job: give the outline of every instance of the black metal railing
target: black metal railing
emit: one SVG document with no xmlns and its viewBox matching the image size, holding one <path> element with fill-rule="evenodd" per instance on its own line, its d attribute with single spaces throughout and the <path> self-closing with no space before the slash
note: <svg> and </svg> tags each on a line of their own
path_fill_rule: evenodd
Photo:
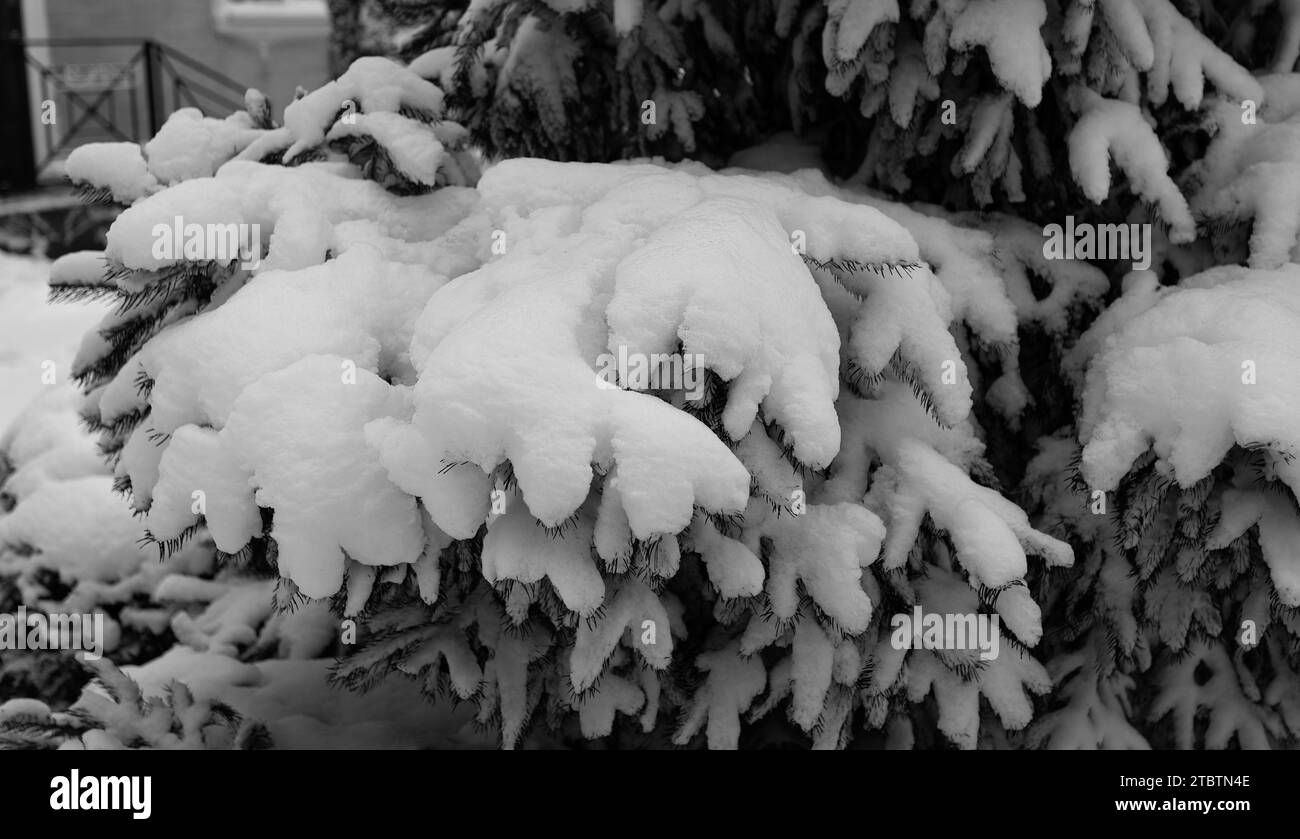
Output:
<svg viewBox="0 0 1300 839">
<path fill-rule="evenodd" d="M 29 120 L 43 142 L 36 143 L 35 166 L 38 179 L 53 164 L 77 146 L 94 141 L 129 141 L 143 143 L 153 136 L 171 113 L 183 107 L 193 107 L 210 116 L 223 116 L 241 108 L 245 86 L 177 50 L 154 40 L 111 39 L 9 39 L 0 45 L 21 49 L 28 78 L 28 87 L 37 100 L 28 104 Z"/>
</svg>

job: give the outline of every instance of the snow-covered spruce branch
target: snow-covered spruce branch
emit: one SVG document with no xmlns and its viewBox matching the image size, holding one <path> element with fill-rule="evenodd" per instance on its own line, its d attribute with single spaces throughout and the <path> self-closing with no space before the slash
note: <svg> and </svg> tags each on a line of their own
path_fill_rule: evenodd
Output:
<svg viewBox="0 0 1300 839">
<path fill-rule="evenodd" d="M 782 179 L 636 166 L 499 163 L 471 190 L 445 186 L 426 193 L 342 176 L 328 159 L 286 167 L 235 159 L 215 170 L 140 196 L 110 230 L 107 258 L 122 290 L 137 295 L 191 260 L 154 253 L 146 231 L 174 216 L 262 226 L 271 236 L 256 268 L 236 270 L 195 307 L 189 285 L 175 285 L 167 321 L 142 341 L 116 330 L 82 350 L 87 360 L 132 342 L 113 379 L 89 392 L 89 409 L 120 445 L 116 468 L 155 539 L 172 544 L 201 523 L 225 556 L 261 542 L 295 592 L 370 618 L 371 642 L 337 672 L 341 683 L 363 687 L 394 671 L 423 679 L 426 691 L 474 701 L 511 747 L 537 718 L 601 737 L 625 714 L 653 733 L 684 712 L 680 740 L 706 724 L 712 745 L 735 745 L 748 704 L 709 679 L 729 671 L 707 653 L 734 645 L 775 706 L 791 690 L 790 719 L 828 746 L 854 737 L 855 686 L 874 656 L 887 656 L 896 674 L 871 692 L 873 726 L 911 727 L 909 707 L 934 691 L 943 733 L 964 746 L 976 744 L 970 699 L 984 694 L 1005 727 L 1022 728 L 1047 677 L 1025 652 L 1042 634 L 1033 600 L 1015 593 L 1031 552 L 1068 565 L 1069 549 L 1032 529 L 1019 509 L 969 477 L 981 461 L 962 353 L 947 328 L 946 296 L 907 229 L 876 208 L 809 192 Z M 888 645 L 890 607 L 1000 612 L 1015 637 L 1005 666 L 918 652 L 912 670 Z M 597 386 L 597 355 L 616 350 L 647 357 L 676 351 L 699 360 L 716 383 L 701 398 L 674 382 L 651 394 Z M 347 77 L 290 107 L 332 116 Z M 285 116 L 300 135 L 284 154 L 318 145 L 335 128 Z M 878 383 L 870 395 L 839 395 L 845 363 Z M 432 101 L 394 64 L 389 88 Z M 79 255 L 55 268 L 74 280 L 94 263 Z M 893 273 L 835 272 L 835 266 L 907 266 Z M 715 416 L 717 435 L 694 416 Z M 588 254 L 578 271 L 568 253 Z"/>
</svg>

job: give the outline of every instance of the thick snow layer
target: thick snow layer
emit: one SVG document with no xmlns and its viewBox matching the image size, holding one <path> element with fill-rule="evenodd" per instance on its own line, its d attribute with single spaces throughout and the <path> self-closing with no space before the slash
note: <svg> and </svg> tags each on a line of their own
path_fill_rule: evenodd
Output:
<svg viewBox="0 0 1300 839">
<path fill-rule="evenodd" d="M 155 270 L 184 260 L 184 253 L 155 253 L 155 225 L 173 227 L 178 216 L 186 225 L 258 225 L 262 246 L 267 252 L 258 270 L 304 267 L 322 262 L 329 251 L 339 249 L 332 238 L 334 226 L 348 220 L 381 220 L 390 236 L 406 240 L 437 236 L 436 225 L 450 207 L 464 208 L 454 202 L 465 199 L 468 190 L 448 188 L 429 195 L 398 199 L 373 182 L 349 176 L 334 163 L 309 163 L 289 168 L 238 160 L 225 164 L 214 177 L 190 179 L 137 203 L 118 216 L 107 234 L 107 256 L 111 262 L 128 267 Z"/>
<path fill-rule="evenodd" d="M 886 334 L 885 347 L 905 333 L 911 340 L 897 345 L 914 376 L 924 383 L 940 417 L 950 424 L 961 420 L 971 410 L 966 366 L 944 325 L 962 322 L 971 329 L 978 343 L 999 351 L 1003 375 L 988 388 L 987 399 L 1012 422 L 1032 399 L 1019 374 L 1017 352 L 1019 323 L 1039 323 L 1054 334 L 1064 334 L 1076 306 L 1098 302 L 1110 287 L 1105 273 L 1083 261 L 1044 259 L 1042 228 L 1012 217 L 993 214 L 950 214 L 938 207 L 902 205 L 862 191 L 836 187 L 817 171 L 800 171 L 786 181 L 809 192 L 872 206 L 903 226 L 911 234 L 934 277 L 922 271 L 911 272 L 909 285 L 885 286 L 891 296 L 925 288 L 933 304 L 908 307 L 914 313 L 903 330 L 884 332 L 856 323 L 860 308 L 833 287 L 833 281 L 820 276 L 823 294 L 840 326 L 843 340 L 852 340 L 855 331 L 878 341 Z M 733 164 L 768 169 L 774 165 L 761 146 L 733 158 Z M 1030 275 L 1050 285 L 1051 292 L 1040 301 L 1034 293 Z M 952 376 L 941 375 L 949 361 Z M 880 305 L 891 306 L 878 294 L 876 300 Z M 909 356 L 914 347 L 925 348 Z"/>
<path fill-rule="evenodd" d="M 344 554 L 367 565 L 391 565 L 418 560 L 426 540 L 415 500 L 391 485 L 375 451 L 365 444 L 364 423 L 396 411 L 400 395 L 369 371 L 358 370 L 354 382 L 343 381 L 339 356 L 310 355 L 248 387 L 237 399 L 221 435 L 234 461 L 248 470 L 248 488 L 256 487 L 258 505 L 276 509 L 272 534 L 279 547 L 278 562 L 282 575 L 293 579 L 307 597 L 325 597 L 337 591 L 343 581 Z"/>
<path fill-rule="evenodd" d="M 688 352 L 702 356 L 706 365 L 731 383 L 730 400 L 722 420 L 729 434 L 738 439 L 750 429 L 761 400 L 766 416 L 790 427 L 797 439 L 811 433 L 819 442 L 801 445 L 796 455 L 823 464 L 838 446 L 833 412 L 829 410 L 838 386 L 838 338 L 814 283 L 790 281 L 806 274 L 789 245 L 789 231 L 781 225 L 780 212 L 758 217 L 754 203 L 739 198 L 702 200 L 650 234 L 643 245 L 624 256 L 614 271 L 613 296 L 607 310 L 610 347 L 645 353 L 671 352 L 680 339 Z M 848 238 L 830 226 L 828 212 L 809 231 L 814 238 L 825 231 L 828 241 L 809 244 L 833 252 L 848 245 Z M 618 215 L 630 219 L 626 208 Z"/>
<path fill-rule="evenodd" d="M 587 166 L 511 160 L 488 171 L 480 185 L 484 206 L 507 252 L 438 291 L 417 324 L 411 352 L 420 370 L 410 431 L 388 427 L 376 441 L 406 491 L 425 497 L 445 478 L 432 469 L 413 474 L 400 463 L 470 461 L 487 473 L 509 459 L 530 513 L 547 526 L 566 520 L 588 496 L 594 463 L 607 470 L 617 467 L 616 486 L 636 538 L 679 532 L 691 522 L 694 503 L 713 509 L 743 509 L 749 477 L 735 457 L 696 420 L 642 393 L 598 387 L 593 369 L 601 353 L 668 354 L 680 347 L 731 384 L 722 423 L 736 439 L 745 436 L 760 409 L 791 433 L 796 458 L 825 464 L 840 446 L 833 401 L 838 391 L 838 336 L 816 286 L 790 243 L 797 230 L 813 256 L 876 263 L 915 259 L 915 245 L 904 231 L 870 208 L 850 208 L 751 178 L 697 177 L 649 166 Z M 527 378 L 546 384 L 524 390 L 517 384 Z M 569 254 L 580 251 L 585 260 L 575 265 Z"/>
<path fill-rule="evenodd" d="M 257 505 L 278 509 L 273 534 L 280 546 L 279 567 L 309 596 L 328 596 L 342 584 L 346 555 L 362 563 L 390 566 L 418 561 L 427 539 L 414 499 L 393 487 L 382 468 L 376 485 L 365 478 L 379 463 L 362 430 L 366 421 L 409 414 L 406 392 L 393 384 L 416 378 L 407 350 L 416 314 L 445 279 L 422 266 L 380 258 L 404 247 L 402 238 L 437 237 L 462 213 L 472 192 L 452 189 L 414 199 L 393 198 L 369 182 L 328 178 L 323 169 L 314 176 L 290 176 L 292 181 L 316 183 L 318 198 L 330 194 L 341 208 L 338 185 L 358 187 L 375 218 L 388 222 L 381 228 L 347 227 L 343 243 L 299 238 L 297 250 L 308 265 L 297 271 L 263 271 L 222 306 L 164 332 L 127 364 L 122 375 L 97 395 L 101 416 L 111 419 L 148 405 L 151 416 L 128 438 L 118 471 L 131 478 L 136 507 L 150 510 L 146 522 L 156 539 L 174 538 L 204 518 L 219 548 L 233 553 L 262 531 Z M 278 199 L 272 194 L 241 194 L 255 217 Z M 145 371 L 154 381 L 146 401 L 125 370 Z M 228 171 L 301 172 L 251 164 L 233 164 L 212 182 L 221 182 Z M 298 227 L 278 227 L 271 244 L 272 257 Z M 319 214 L 307 227 L 330 236 L 331 224 Z M 335 260 L 312 266 L 335 246 L 343 251 Z M 167 445 L 157 445 L 158 435 L 172 435 Z M 299 208 L 314 215 L 320 208 L 303 204 Z M 286 401 L 286 388 L 299 395 Z M 326 450 L 338 444 L 346 454 Z"/>
<path fill-rule="evenodd" d="M 1113 490 L 1136 458 L 1151 447 L 1182 487 L 1191 486 L 1218 465 L 1233 445 L 1262 446 L 1277 453 L 1273 458 L 1275 475 L 1300 494 L 1300 465 L 1293 457 L 1300 447 L 1295 418 L 1300 399 L 1300 380 L 1293 374 L 1300 364 L 1300 268 L 1291 264 L 1279 270 L 1244 272 L 1241 279 L 1172 291 L 1133 317 L 1111 335 L 1088 370 L 1078 437 L 1084 445 L 1082 472 L 1091 488 Z"/>
<path fill-rule="evenodd" d="M 364 370 L 400 381 L 414 379 L 406 349 L 418 309 L 444 279 L 418 266 L 384 262 L 372 248 L 358 247 L 327 263 L 292 273 L 268 272 L 251 281 L 223 306 L 168 330 L 146 346 L 99 396 L 98 408 L 107 422 L 144 404 L 133 379 L 143 369 L 154 381 L 147 403 L 151 409 L 147 429 L 168 434 L 186 423 L 223 427 L 236 399 L 251 383 L 311 353 L 339 355 L 340 359 L 332 378 L 341 382 L 349 370 Z M 150 484 L 131 472 L 140 499 L 150 498 Z M 156 463 L 161 450 L 143 452 Z M 372 293 L 377 282 L 385 288 L 382 296 Z M 143 427 L 136 430 L 143 440 L 150 432 Z"/>
</svg>

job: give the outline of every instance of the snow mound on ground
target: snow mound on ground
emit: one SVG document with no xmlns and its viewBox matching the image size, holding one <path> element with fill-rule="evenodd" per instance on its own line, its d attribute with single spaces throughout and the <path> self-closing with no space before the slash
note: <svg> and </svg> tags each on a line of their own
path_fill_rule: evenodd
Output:
<svg viewBox="0 0 1300 839">
<path fill-rule="evenodd" d="M 31 401 L 43 392 L 68 383 L 70 376 L 70 363 L 82 337 L 105 313 L 107 307 L 97 303 L 51 305 L 46 302 L 50 265 L 46 260 L 0 252 L 0 394 L 0 430 L 6 428 Z"/>
<path fill-rule="evenodd" d="M 78 412 L 82 399 L 71 387 L 53 387 L 27 407 L 0 439 L 0 456 L 11 471 L 0 475 L 0 575 L 12 582 L 28 609 L 65 613 L 97 613 L 114 606 L 122 606 L 105 618 L 105 649 L 114 650 L 125 625 L 147 626 L 155 634 L 165 628 L 166 614 L 145 602 L 158 580 L 168 574 L 210 574 L 212 556 L 205 540 L 198 539 L 161 562 L 145 538 L 144 527 L 113 489 L 113 478 L 90 434 L 81 427 Z"/>
<path fill-rule="evenodd" d="M 98 474 L 49 484 L 36 490 L 11 512 L 0 519 L 0 551 L 23 551 L 24 545 L 38 550 L 30 559 L 6 560 L 5 568 L 18 564 L 48 569 L 71 581 L 82 580 L 109 581 L 128 575 L 152 556 L 153 552 L 136 544 L 143 534 L 142 528 L 112 491 L 112 478 Z"/>
</svg>

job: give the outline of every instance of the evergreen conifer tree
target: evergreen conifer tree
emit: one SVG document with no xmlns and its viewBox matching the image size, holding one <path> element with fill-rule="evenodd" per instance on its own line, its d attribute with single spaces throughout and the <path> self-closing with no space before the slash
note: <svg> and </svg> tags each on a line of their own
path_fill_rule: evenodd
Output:
<svg viewBox="0 0 1300 839">
<path fill-rule="evenodd" d="M 153 542 L 167 555 L 206 531 L 221 563 L 257 562 L 278 576 L 277 607 L 314 602 L 363 627 L 332 673 L 335 686 L 360 692 L 409 678 L 433 701 L 463 703 L 503 747 L 594 737 L 636 745 L 1134 748 L 1292 746 L 1300 729 L 1300 599 L 1297 345 L 1295 129 L 1300 20 L 1292 4 L 1115 0 L 475 0 L 460 17 L 454 41 L 416 54 L 360 58 L 337 80 L 289 105 L 278 125 L 261 97 L 226 121 L 178 112 L 149 146 L 88 147 L 68 164 L 92 197 L 129 203 L 110 232 L 105 264 L 82 254 L 55 264 L 55 296 L 108 295 L 120 304 L 77 359 L 89 420 Z M 248 260 L 157 247 L 159 231 L 180 217 L 204 225 L 257 225 L 270 236 Z M 993 629 L 990 646 L 910 624 L 920 614 L 960 616 Z"/>
</svg>

